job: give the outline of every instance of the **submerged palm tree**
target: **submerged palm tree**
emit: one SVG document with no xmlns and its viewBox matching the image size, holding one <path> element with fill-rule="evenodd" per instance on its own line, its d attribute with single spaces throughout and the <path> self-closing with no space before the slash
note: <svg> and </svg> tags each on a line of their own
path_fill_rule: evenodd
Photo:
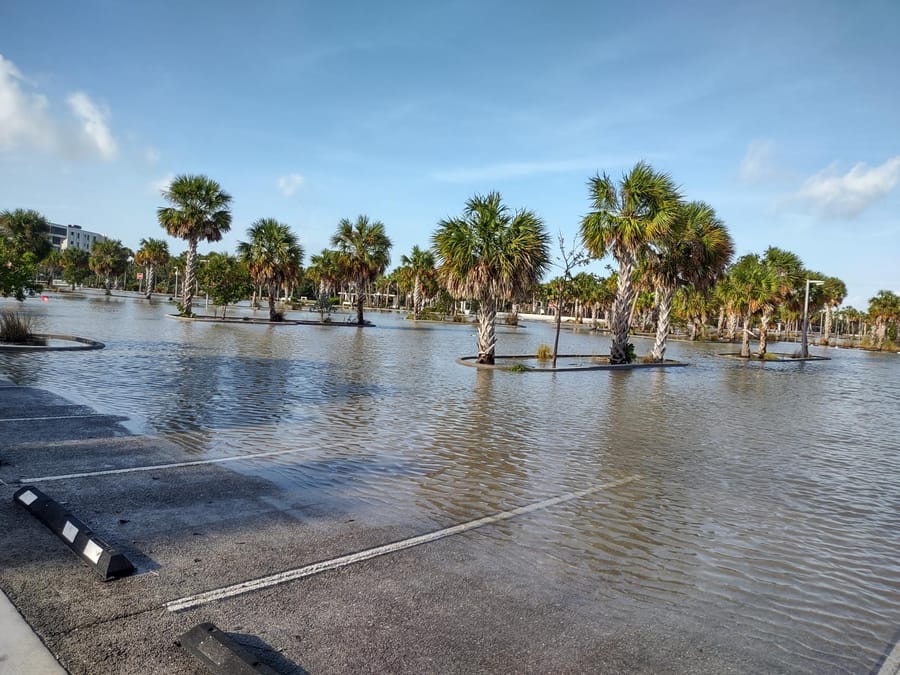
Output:
<svg viewBox="0 0 900 675">
<path fill-rule="evenodd" d="M 287 225 L 272 219 L 260 219 L 251 225 L 248 231 L 249 242 L 239 242 L 238 247 L 239 258 L 247 264 L 254 284 L 268 287 L 269 321 L 275 321 L 279 319 L 275 304 L 279 289 L 299 278 L 304 252 L 296 236 Z"/>
<path fill-rule="evenodd" d="M 184 316 L 192 315 L 192 302 L 195 285 L 197 244 L 201 241 L 214 242 L 220 241 L 231 225 L 231 214 L 229 210 L 231 196 L 222 190 L 218 182 L 201 175 L 180 175 L 173 179 L 168 188 L 161 193 L 172 206 L 160 207 L 157 212 L 159 222 L 169 235 L 186 240 L 188 244 L 182 293 L 181 311 Z"/>
<path fill-rule="evenodd" d="M 382 275 L 390 262 L 389 252 L 392 244 L 385 231 L 384 225 L 379 221 L 370 222 L 367 216 L 359 215 L 354 223 L 345 218 L 341 220 L 336 231 L 331 240 L 331 244 L 337 248 L 339 266 L 345 277 L 355 284 L 356 294 L 357 324 L 361 326 L 365 323 L 363 311 L 368 285 Z"/>
<path fill-rule="evenodd" d="M 822 277 L 824 281 L 822 291 L 825 314 L 825 318 L 822 336 L 822 343 L 827 345 L 830 339 L 834 313 L 843 301 L 847 294 L 847 289 L 845 284 L 841 279 L 829 276 Z"/>
<path fill-rule="evenodd" d="M 477 195 L 468 200 L 461 217 L 442 220 L 432 238 L 440 278 L 450 293 L 458 299 L 472 298 L 478 301 L 478 363 L 494 364 L 496 342 L 494 324 L 498 300 L 516 300 L 538 283 L 549 262 L 549 237 L 541 220 L 531 211 L 519 210 L 512 214 L 502 203 L 500 193 L 492 192 L 485 196 Z"/>
<path fill-rule="evenodd" d="M 652 240 L 665 235 L 677 213 L 680 197 L 672 180 L 667 174 L 653 170 L 651 166 L 640 161 L 617 185 L 607 174 L 594 176 L 589 183 L 592 211 L 582 220 L 581 233 L 586 249 L 597 259 L 609 252 L 618 262 L 618 287 L 612 310 L 612 337 L 610 362 L 614 364 L 628 363 L 628 337 L 635 270 Z"/>
<path fill-rule="evenodd" d="M 89 259 L 90 270 L 99 277 L 104 277 L 105 295 L 111 295 L 111 277 L 121 274 L 126 270 L 131 252 L 128 248 L 124 247 L 120 240 L 107 239 L 95 243 L 92 247 Z"/>
<path fill-rule="evenodd" d="M 409 256 L 403 255 L 400 262 L 407 270 L 412 279 L 413 303 L 413 316 L 416 321 L 420 318 L 424 299 L 424 284 L 435 275 L 435 261 L 433 253 L 428 250 L 424 250 L 414 245 Z"/>
<path fill-rule="evenodd" d="M 154 289 L 155 275 L 155 271 L 157 268 L 167 264 L 170 258 L 167 241 L 151 238 L 141 239 L 141 248 L 135 253 L 135 263 L 145 267 L 146 283 L 146 296 L 149 300 Z"/>
<path fill-rule="evenodd" d="M 757 354 L 759 358 L 764 358 L 767 350 L 767 339 L 768 327 L 774 313 L 777 309 L 798 295 L 797 289 L 802 286 L 803 266 L 799 256 L 791 252 L 775 247 L 769 247 L 761 259 L 765 272 L 765 280 L 768 290 L 768 296 L 761 305 L 759 345 Z"/>
<path fill-rule="evenodd" d="M 721 275 L 730 261 L 734 251 L 733 243 L 726 227 L 708 204 L 696 201 L 680 205 L 676 215 L 667 231 L 655 241 L 648 256 L 647 270 L 656 290 L 658 315 L 655 343 L 651 351 L 651 360 L 663 362 L 669 330 L 673 298 L 678 287 L 691 286 L 703 291 L 712 286 Z"/>
<path fill-rule="evenodd" d="M 869 302 L 868 314 L 873 323 L 873 329 L 875 336 L 875 347 L 879 350 L 883 349 L 889 323 L 900 321 L 900 296 L 889 290 L 880 290 Z"/>
</svg>

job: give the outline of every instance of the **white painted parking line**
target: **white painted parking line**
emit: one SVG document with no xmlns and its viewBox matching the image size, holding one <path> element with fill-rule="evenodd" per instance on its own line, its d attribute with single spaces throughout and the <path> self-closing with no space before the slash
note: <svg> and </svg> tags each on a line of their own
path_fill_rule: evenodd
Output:
<svg viewBox="0 0 900 675">
<path fill-rule="evenodd" d="M 893 650 L 887 656 L 876 674 L 877 675 L 896 675 L 900 674 L 900 640 L 894 646 Z"/>
<path fill-rule="evenodd" d="M 267 588 L 403 550 L 472 530 L 593 494 L 603 490 L 617 487 L 641 479 L 642 475 L 634 475 L 575 492 L 570 492 L 551 498 L 418 536 L 365 550 L 344 556 L 221 588 L 170 601 L 164 605 L 171 612 L 187 610 L 216 601 Z"/>
<path fill-rule="evenodd" d="M 239 461 L 253 460 L 254 459 L 303 452 L 307 448 L 295 448 L 293 449 L 249 454 L 182 462 L 113 469 L 49 476 L 25 478 L 17 479 L 18 483 L 50 482 L 87 477 L 94 477 L 179 468 Z"/>
<path fill-rule="evenodd" d="M 15 422 L 38 421 L 68 420 L 77 419 L 85 419 L 101 417 L 108 418 L 117 418 L 121 416 L 96 413 L 98 414 L 67 415 L 55 416 L 40 416 L 26 417 L 0 418 L 0 422 Z"/>
</svg>

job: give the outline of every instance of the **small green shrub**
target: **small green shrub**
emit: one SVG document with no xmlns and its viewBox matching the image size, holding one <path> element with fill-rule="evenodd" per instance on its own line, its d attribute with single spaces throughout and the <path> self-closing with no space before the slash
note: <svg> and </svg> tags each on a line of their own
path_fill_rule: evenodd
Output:
<svg viewBox="0 0 900 675">
<path fill-rule="evenodd" d="M 521 373 L 527 371 L 526 365 L 519 363 L 513 365 L 513 366 L 509 368 L 510 372 Z"/>
<path fill-rule="evenodd" d="M 542 360 L 543 361 L 552 359 L 553 355 L 553 351 L 551 347 L 547 343 L 543 343 L 538 346 L 536 355 L 538 360 Z"/>
<path fill-rule="evenodd" d="M 273 316 L 271 317 L 271 321 L 276 322 L 280 322 L 284 321 L 284 316 L 283 312 L 275 312 Z"/>
<path fill-rule="evenodd" d="M 626 363 L 633 363 L 637 357 L 636 354 L 635 348 L 633 343 L 628 343 L 626 349 Z"/>
</svg>

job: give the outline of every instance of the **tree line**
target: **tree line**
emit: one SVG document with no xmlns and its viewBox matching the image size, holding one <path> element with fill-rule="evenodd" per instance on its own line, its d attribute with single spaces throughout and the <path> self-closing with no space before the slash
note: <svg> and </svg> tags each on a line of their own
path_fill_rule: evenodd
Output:
<svg viewBox="0 0 900 675">
<path fill-rule="evenodd" d="M 146 237 L 135 252 L 112 238 L 95 244 L 90 253 L 73 248 L 55 252 L 49 242 L 49 221 L 31 209 L 0 212 L 0 293 L 21 300 L 36 287 L 37 272 L 77 285 L 92 277 L 109 293 L 116 279 L 133 265 L 143 269 L 141 287 L 148 297 L 163 286 L 169 292 L 169 270 L 183 271 L 178 301 L 181 314 L 192 316 L 195 296 L 201 283 L 213 303 L 223 309 L 245 298 L 268 300 L 269 320 L 278 321 L 277 298 L 310 295 L 324 314 L 338 288 L 345 288 L 355 307 L 357 323 L 362 326 L 368 293 L 386 284 L 411 296 L 412 316 L 420 319 L 425 305 L 441 298 L 473 301 L 478 327 L 478 361 L 493 364 L 496 346 L 495 317 L 504 304 L 538 299 L 559 314 L 568 306 L 579 321 L 589 309 L 596 324 L 599 313 L 605 313 L 611 334 L 610 363 L 629 363 L 636 357 L 629 339 L 633 326 L 656 336 L 646 360 L 662 362 L 673 320 L 686 327 L 692 339 L 711 337 L 711 324 L 716 317 L 715 337 L 731 340 L 741 331 L 741 355 L 750 357 L 750 338 L 758 340 L 757 357 L 765 357 L 769 330 L 776 326 L 796 328 L 803 307 L 823 313 L 822 339 L 827 342 L 835 324 L 859 331 L 870 327 L 876 349 L 892 345 L 900 318 L 900 297 L 885 289 L 870 300 L 868 312 L 840 308 L 847 291 L 841 279 L 805 269 L 798 255 L 775 247 L 733 260 L 734 246 L 728 229 L 709 204 L 685 199 L 670 176 L 641 161 L 617 180 L 599 173 L 588 180 L 589 207 L 570 251 L 559 238 L 563 275 L 541 284 L 552 265 L 549 235 L 543 221 L 530 209 L 511 210 L 496 192 L 470 197 L 459 216 L 440 220 L 426 249 L 416 246 L 386 278 L 392 244 L 383 223 L 363 215 L 339 221 L 328 248 L 312 256 L 304 268 L 305 250 L 289 226 L 269 217 L 252 222 L 235 253 L 197 254 L 199 242 L 217 243 L 232 228 L 231 197 L 216 181 L 201 175 L 178 175 L 161 194 L 167 204 L 157 209 L 157 220 L 166 233 L 187 242 L 187 251 L 171 257 L 166 240 Z M 573 272 L 578 265 L 610 256 L 614 262 L 608 277 Z"/>
</svg>

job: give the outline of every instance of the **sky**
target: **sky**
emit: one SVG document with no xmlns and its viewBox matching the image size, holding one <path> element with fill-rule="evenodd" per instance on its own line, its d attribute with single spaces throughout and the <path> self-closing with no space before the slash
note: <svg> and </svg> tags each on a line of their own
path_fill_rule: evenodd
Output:
<svg viewBox="0 0 900 675">
<path fill-rule="evenodd" d="M 672 176 L 686 199 L 707 201 L 729 227 L 739 256 L 776 246 L 798 253 L 808 269 L 843 279 L 849 289 L 845 304 L 864 309 L 879 289 L 900 290 L 900 5 L 896 0 L 755 2 L 468 1 L 308 2 L 302 0 L 117 2 L 110 0 L 0 2 L 0 209 L 33 208 L 55 223 L 80 225 L 137 249 L 142 238 L 167 238 L 173 255 L 185 250 L 185 242 L 167 237 L 156 217 L 161 188 L 178 174 L 205 174 L 233 196 L 231 231 L 217 244 L 201 244 L 200 251 L 233 251 L 255 219 L 273 218 L 292 226 L 309 256 L 327 247 L 340 219 L 364 214 L 383 223 L 393 243 L 391 268 L 416 245 L 427 247 L 439 220 L 460 215 L 469 196 L 499 190 L 510 209 L 530 208 L 570 246 L 589 207 L 587 181 L 599 172 L 618 178 L 641 159 Z"/>
</svg>

